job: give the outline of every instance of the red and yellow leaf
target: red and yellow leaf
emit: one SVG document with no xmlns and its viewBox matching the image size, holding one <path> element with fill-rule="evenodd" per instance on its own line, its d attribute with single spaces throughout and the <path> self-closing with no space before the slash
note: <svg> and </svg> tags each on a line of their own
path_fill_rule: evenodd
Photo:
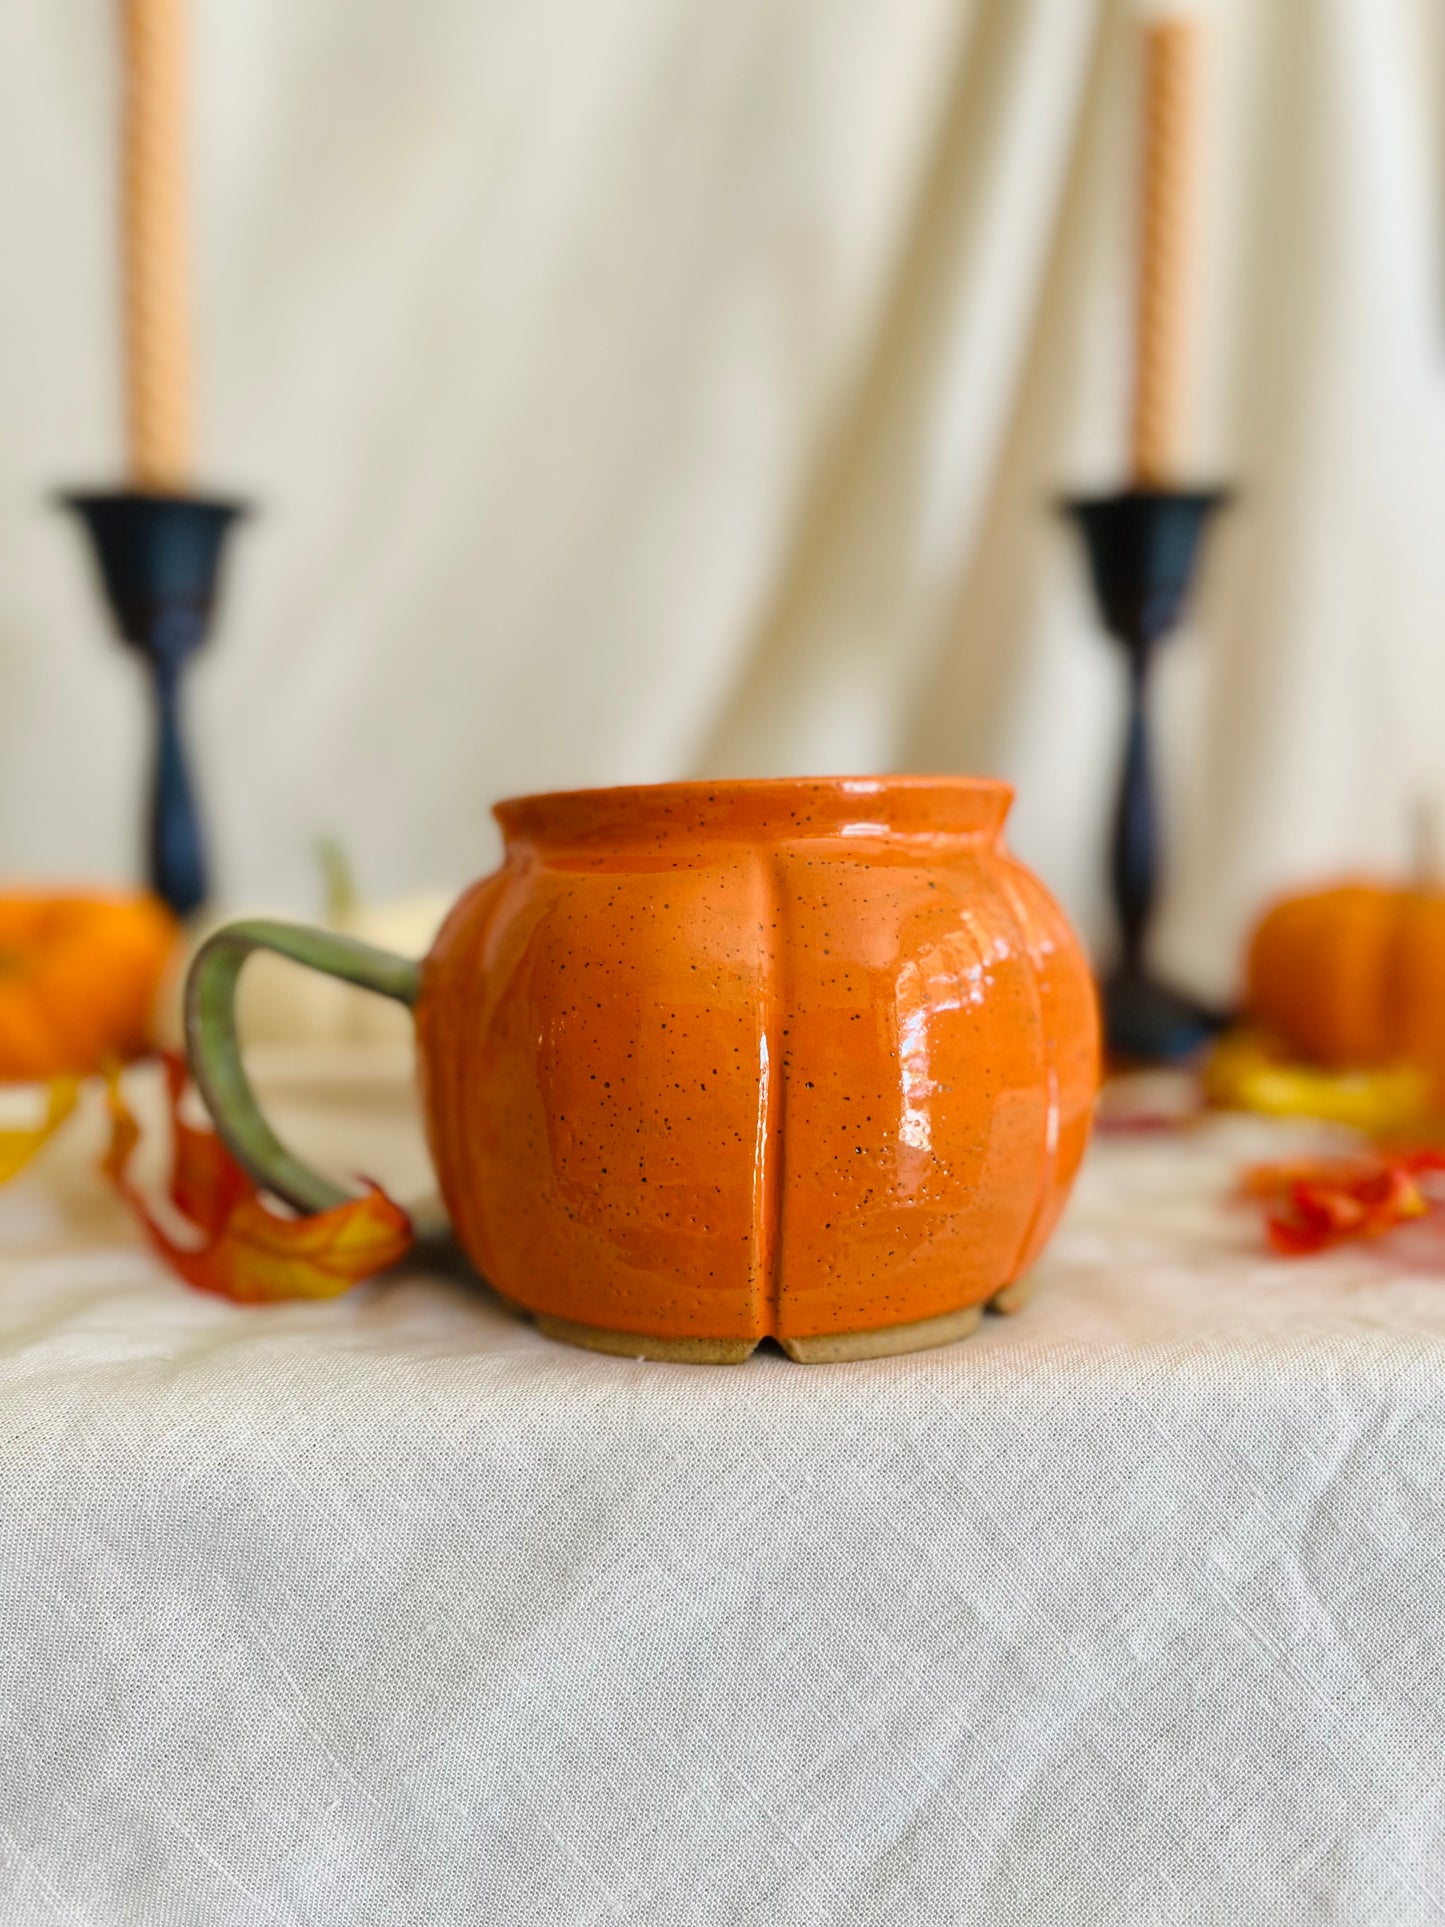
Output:
<svg viewBox="0 0 1445 1927">
<path fill-rule="evenodd" d="M 111 1080 L 109 1102 L 113 1132 L 103 1169 L 135 1212 L 154 1251 L 190 1286 L 248 1303 L 334 1296 L 400 1260 L 410 1247 L 413 1232 L 406 1213 L 373 1184 L 358 1197 L 325 1212 L 301 1217 L 284 1216 L 266 1204 L 253 1180 L 234 1159 L 215 1132 L 190 1125 L 178 1115 L 186 1084 L 185 1066 L 168 1057 L 166 1069 L 175 1157 L 168 1192 L 171 1207 L 199 1234 L 199 1243 L 182 1242 L 172 1236 L 127 1174 L 139 1129 L 115 1077 Z"/>
<path fill-rule="evenodd" d="M 1431 1206 L 1418 1181 L 1421 1174 L 1445 1168 L 1445 1160 L 1437 1149 L 1425 1149 L 1394 1154 L 1364 1153 L 1357 1156 L 1308 1159 L 1254 1167 L 1244 1175 L 1243 1189 L 1269 1206 L 1267 1230 L 1271 1246 L 1280 1256 L 1306 1256 L 1351 1241 L 1378 1238 L 1404 1222 L 1426 1215 Z"/>
</svg>

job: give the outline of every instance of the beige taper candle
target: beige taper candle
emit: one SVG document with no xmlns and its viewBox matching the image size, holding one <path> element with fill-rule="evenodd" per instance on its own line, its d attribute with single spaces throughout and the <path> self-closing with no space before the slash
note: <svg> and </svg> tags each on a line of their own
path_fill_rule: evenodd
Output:
<svg viewBox="0 0 1445 1927">
<path fill-rule="evenodd" d="M 1141 171 L 1132 434 L 1132 466 L 1135 483 L 1149 488 L 1176 484 L 1185 405 L 1188 307 L 1195 250 L 1197 117 L 1201 37 L 1199 21 L 1185 14 L 1148 19 L 1144 24 Z"/>
<path fill-rule="evenodd" d="M 190 316 L 188 295 L 187 116 L 187 0 L 120 0 L 123 76 L 121 208 L 125 402 L 129 479 L 136 489 L 183 491 L 191 479 L 192 445 Z"/>
</svg>

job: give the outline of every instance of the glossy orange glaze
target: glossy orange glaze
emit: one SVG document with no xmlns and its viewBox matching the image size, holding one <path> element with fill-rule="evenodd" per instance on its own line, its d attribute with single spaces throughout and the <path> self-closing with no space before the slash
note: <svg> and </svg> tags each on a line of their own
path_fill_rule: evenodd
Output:
<svg viewBox="0 0 1445 1927">
<path fill-rule="evenodd" d="M 537 1313 L 651 1337 L 748 1338 L 866 1331 L 941 1315 L 989 1298 L 1033 1261 L 1057 1218 L 1085 1147 L 1098 1075 L 1093 983 L 1076 940 L 1041 884 L 998 847 L 1010 795 L 1004 784 L 960 779 L 887 778 L 674 785 L 527 798 L 498 806 L 507 862 L 456 905 L 425 964 L 417 1020 L 426 1117 L 444 1197 L 468 1255 L 500 1291 Z"/>
</svg>

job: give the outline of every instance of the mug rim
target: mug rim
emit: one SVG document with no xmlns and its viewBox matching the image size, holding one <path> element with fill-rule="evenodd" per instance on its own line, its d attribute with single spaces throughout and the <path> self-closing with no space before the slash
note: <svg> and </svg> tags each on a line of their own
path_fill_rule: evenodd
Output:
<svg viewBox="0 0 1445 1927">
<path fill-rule="evenodd" d="M 541 792 L 503 798 L 491 810 L 508 842 L 591 843 L 670 834 L 835 835 L 920 835 L 994 839 L 1001 829 L 1015 794 L 1011 785 L 1001 778 L 953 774 L 907 774 L 698 779 Z"/>
</svg>

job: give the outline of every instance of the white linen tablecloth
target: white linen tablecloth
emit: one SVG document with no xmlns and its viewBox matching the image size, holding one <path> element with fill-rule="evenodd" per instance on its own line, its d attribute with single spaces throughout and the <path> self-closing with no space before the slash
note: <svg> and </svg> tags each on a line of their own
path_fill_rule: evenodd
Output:
<svg viewBox="0 0 1445 1927">
<path fill-rule="evenodd" d="M 948 1351 L 877 1363 L 805 1368 L 766 1354 L 735 1370 L 618 1362 L 558 1348 L 457 1282 L 411 1272 L 326 1305 L 239 1310 L 171 1282 L 86 1174 L 99 1125 L 92 1116 L 0 1198 L 0 1922 L 9 1927 L 604 1927 L 786 1927 L 966 1922 L 1114 1927 L 1445 1921 L 1445 1280 L 1420 1242 L 1288 1266 L 1262 1256 L 1255 1217 L 1222 1201 L 1238 1163 L 1292 1135 L 1234 1119 L 1185 1136 L 1101 1140 L 1029 1310 Z M 417 1175 L 401 1083 L 278 1084 L 282 1118 Z"/>
</svg>

